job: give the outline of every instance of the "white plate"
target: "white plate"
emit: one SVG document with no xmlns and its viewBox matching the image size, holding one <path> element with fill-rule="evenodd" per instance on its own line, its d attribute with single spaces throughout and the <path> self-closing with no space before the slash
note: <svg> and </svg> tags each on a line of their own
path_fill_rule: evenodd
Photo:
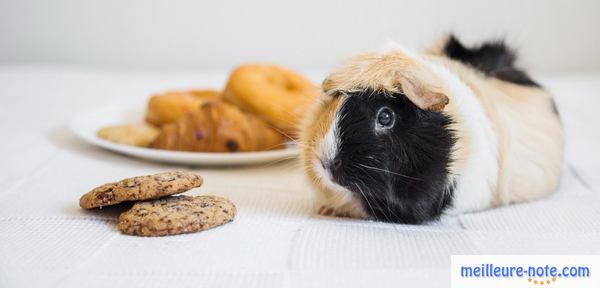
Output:
<svg viewBox="0 0 600 288">
<path fill-rule="evenodd" d="M 202 152 L 184 152 L 145 148 L 114 143 L 97 137 L 96 133 L 100 128 L 111 125 L 141 122 L 143 118 L 143 104 L 136 105 L 116 105 L 106 106 L 82 113 L 73 118 L 69 124 L 72 132 L 85 141 L 94 145 L 122 154 L 135 157 L 162 162 L 195 165 L 240 165 L 266 163 L 278 160 L 297 158 L 300 150 L 294 145 L 284 149 L 267 151 L 253 152 L 222 153 Z"/>
</svg>

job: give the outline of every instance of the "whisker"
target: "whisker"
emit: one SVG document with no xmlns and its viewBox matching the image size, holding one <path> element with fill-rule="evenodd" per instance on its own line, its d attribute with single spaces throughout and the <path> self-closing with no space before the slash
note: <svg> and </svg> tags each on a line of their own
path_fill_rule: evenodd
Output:
<svg viewBox="0 0 600 288">
<path fill-rule="evenodd" d="M 278 165 L 282 163 L 291 164 L 294 166 L 288 166 L 291 168 L 300 167 L 302 163 L 299 161 L 295 161 L 293 160 L 297 157 L 295 156 L 286 156 L 288 157 L 284 157 L 266 162 L 259 166 L 261 168 L 266 168 Z M 288 162 L 290 163 L 285 163 Z"/>
<path fill-rule="evenodd" d="M 372 212 L 372 214 L 376 221 L 380 221 L 377 218 L 376 214 L 373 207 L 364 193 L 358 184 L 354 183 L 352 184 L 357 188 L 358 192 L 362 195 L 363 199 L 365 199 L 366 202 Z"/>
<path fill-rule="evenodd" d="M 395 222 L 391 219 L 401 219 L 392 208 L 391 202 L 387 201 L 380 201 L 375 198 L 374 200 L 380 205 L 378 206 L 385 207 L 387 211 L 387 213 L 383 211 L 382 212 L 383 214 L 389 222 L 393 224 L 392 227 L 393 230 L 398 231 L 398 227 L 396 227 Z M 354 167 L 365 173 L 371 180 L 376 181 L 378 181 L 369 173 L 364 168 L 354 165 L 351 166 Z M 393 193 L 392 188 L 388 182 L 387 193 Z M 365 182 L 361 179 L 357 178 L 354 179 L 358 181 L 360 181 L 365 186 Z M 368 157 L 378 162 L 375 158 L 371 157 Z M 359 164 L 361 163 L 357 163 L 355 164 Z"/>
<path fill-rule="evenodd" d="M 272 130 L 273 129 L 287 138 L 296 145 L 303 148 L 311 148 L 310 146 L 303 143 L 294 138 L 280 129 L 276 128 L 278 127 L 271 126 Z M 281 145 L 285 145 L 285 142 L 284 144 Z"/>
<path fill-rule="evenodd" d="M 360 188 L 355 184 L 360 191 L 363 196 L 367 202 L 371 207 L 371 211 L 372 211 L 376 221 L 379 221 L 376 216 L 373 208 L 372 204 L 369 203 L 368 200 L 365 195 L 361 188 Z M 381 204 L 386 204 L 384 201 L 383 203 L 376 198 L 372 199 L 377 202 L 374 203 L 378 204 L 378 207 L 387 206 L 388 210 L 391 212 L 389 208 L 389 205 L 383 205 Z M 387 220 L 387 222 L 393 222 L 389 215 L 383 211 L 380 211 L 384 214 L 383 215 Z M 362 184 L 362 185 L 366 187 L 365 181 L 359 178 L 354 179 L 358 181 Z"/>
<path fill-rule="evenodd" d="M 394 172 L 384 169 L 370 166 L 360 163 L 356 163 L 356 164 L 366 168 L 387 173 L 398 176 L 403 177 L 409 179 L 420 181 L 424 181 L 423 179 L 409 176 L 402 174 Z"/>
</svg>

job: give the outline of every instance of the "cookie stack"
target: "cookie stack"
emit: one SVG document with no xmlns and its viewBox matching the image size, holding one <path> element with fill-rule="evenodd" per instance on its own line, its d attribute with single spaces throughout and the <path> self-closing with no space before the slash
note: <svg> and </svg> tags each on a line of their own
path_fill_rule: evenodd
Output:
<svg viewBox="0 0 600 288">
<path fill-rule="evenodd" d="M 130 209 L 120 215 L 118 226 L 120 231 L 126 234 L 141 236 L 162 236 L 203 231 L 232 221 L 235 217 L 236 207 L 230 200 L 216 196 L 170 196 L 185 192 L 193 188 L 200 187 L 203 183 L 203 178 L 198 175 L 183 171 L 174 172 L 166 172 L 153 175 L 133 177 L 116 182 L 105 184 L 91 190 L 80 198 L 80 207 L 87 209 L 100 208 L 128 201 L 139 201 Z"/>
</svg>

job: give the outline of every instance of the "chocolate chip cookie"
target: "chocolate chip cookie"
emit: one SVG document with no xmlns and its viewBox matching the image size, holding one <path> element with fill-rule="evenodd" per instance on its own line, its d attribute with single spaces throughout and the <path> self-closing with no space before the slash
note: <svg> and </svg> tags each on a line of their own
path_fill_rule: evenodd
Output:
<svg viewBox="0 0 600 288">
<path fill-rule="evenodd" d="M 174 196 L 162 198 L 158 200 L 138 202 L 129 210 L 120 215 L 118 224 L 119 230 L 126 234 L 141 236 L 161 236 L 203 231 L 229 222 L 233 220 L 236 214 L 236 208 L 234 204 L 227 199 L 216 196 Z"/>
<path fill-rule="evenodd" d="M 80 199 L 80 206 L 87 209 L 112 205 L 127 201 L 155 199 L 166 196 L 184 192 L 202 185 L 204 179 L 200 176 L 189 172 L 181 171 L 167 172 L 151 175 L 128 178 L 117 182 L 105 184 L 96 188 L 85 194 Z"/>
</svg>

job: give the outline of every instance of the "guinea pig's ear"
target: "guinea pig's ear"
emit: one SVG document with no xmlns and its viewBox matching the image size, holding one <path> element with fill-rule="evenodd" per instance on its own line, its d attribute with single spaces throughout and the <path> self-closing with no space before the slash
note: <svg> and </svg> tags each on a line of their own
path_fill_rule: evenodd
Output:
<svg viewBox="0 0 600 288">
<path fill-rule="evenodd" d="M 411 67 L 399 73 L 397 80 L 400 89 L 409 100 L 421 109 L 425 110 L 438 112 L 443 110 L 445 106 L 449 103 L 449 99 L 441 84 L 441 82 L 433 72 L 429 71 L 424 67 Z"/>
<path fill-rule="evenodd" d="M 321 85 L 322 91 L 326 93 L 330 91 L 333 87 L 334 85 L 333 81 L 330 80 L 332 79 L 326 78 L 325 78 L 322 83 Z"/>
</svg>

